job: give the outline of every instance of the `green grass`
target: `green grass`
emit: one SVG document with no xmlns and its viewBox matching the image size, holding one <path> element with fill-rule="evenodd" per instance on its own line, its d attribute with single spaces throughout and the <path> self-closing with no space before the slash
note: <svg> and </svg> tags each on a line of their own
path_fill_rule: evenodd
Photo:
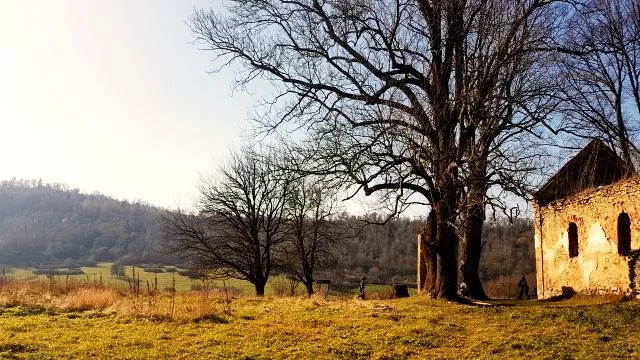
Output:
<svg viewBox="0 0 640 360">
<path fill-rule="evenodd" d="M 178 272 L 172 273 L 168 272 L 158 273 L 145 272 L 141 267 L 135 267 L 136 277 L 140 279 L 140 291 L 146 291 L 146 286 L 147 280 L 152 287 L 157 276 L 158 290 L 163 290 L 171 287 L 174 275 L 175 273 L 175 287 L 177 291 L 184 291 L 191 290 L 194 281 L 188 277 L 180 275 Z M 127 280 L 113 276 L 110 270 L 112 263 L 104 262 L 92 267 L 82 267 L 83 275 L 70 275 L 68 279 L 98 283 L 102 277 L 103 284 L 107 285 L 118 284 L 121 286 L 128 286 Z M 214 286 L 231 288 L 233 293 L 240 293 L 244 295 L 255 295 L 255 289 L 253 285 L 247 281 L 235 279 L 227 279 L 214 281 Z M 36 275 L 32 274 L 32 268 L 13 268 L 13 272 L 6 275 L 9 278 L 20 280 L 39 277 L 43 279 L 47 277 L 46 275 Z M 275 295 L 276 293 L 274 286 L 276 282 L 285 280 L 282 276 L 272 276 L 269 281 L 265 290 L 267 295 Z M 125 266 L 125 275 L 131 279 L 133 273 L 132 266 Z M 67 277 L 63 275 L 53 277 L 58 281 L 64 282 Z M 302 286 L 298 290 L 303 291 Z"/>
<path fill-rule="evenodd" d="M 493 359 L 507 358 L 566 359 L 639 358 L 640 352 L 640 302 L 607 303 L 585 299 L 550 303 L 530 301 L 517 303 L 513 306 L 475 307 L 427 299 L 417 296 L 406 299 L 371 301 L 310 299 L 304 298 L 238 298 L 231 303 L 231 315 L 213 314 L 193 320 L 170 320 L 92 311 L 73 313 L 20 306 L 2 309 L 0 317 L 0 358 L 157 358 L 162 359 L 185 358 L 255 359 L 306 358 L 353 359 L 456 359 L 460 358 Z"/>
</svg>

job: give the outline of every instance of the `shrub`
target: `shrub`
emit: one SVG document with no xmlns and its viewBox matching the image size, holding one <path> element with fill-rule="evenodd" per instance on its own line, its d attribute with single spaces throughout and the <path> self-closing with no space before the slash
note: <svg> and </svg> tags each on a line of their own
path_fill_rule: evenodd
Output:
<svg viewBox="0 0 640 360">
<path fill-rule="evenodd" d="M 115 262 L 117 263 L 113 263 L 110 268 L 110 271 L 112 275 L 120 277 L 125 276 L 125 267 L 123 264 L 119 263 Z"/>
<path fill-rule="evenodd" d="M 32 274 L 36 275 L 55 276 L 78 275 L 83 275 L 85 274 L 82 270 L 78 268 L 66 269 L 60 269 L 50 268 L 48 269 L 36 269 L 32 270 Z"/>
<path fill-rule="evenodd" d="M 282 276 L 273 277 L 270 284 L 272 289 L 274 290 L 276 296 L 294 296 L 299 293 L 298 288 L 300 282 L 295 279 L 290 278 Z"/>
</svg>

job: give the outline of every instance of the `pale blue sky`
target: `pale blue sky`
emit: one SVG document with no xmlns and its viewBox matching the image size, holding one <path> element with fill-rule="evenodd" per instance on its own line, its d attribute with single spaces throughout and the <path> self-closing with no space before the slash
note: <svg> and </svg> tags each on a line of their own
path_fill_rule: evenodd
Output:
<svg viewBox="0 0 640 360">
<path fill-rule="evenodd" d="M 214 74 L 207 73 L 213 66 L 210 53 L 198 50 L 185 20 L 195 8 L 222 8 L 223 0 L 108 0 L 0 0 L 0 179 L 24 178 L 66 183 L 85 192 L 97 191 L 120 199 L 141 200 L 165 207 L 188 206 L 191 202 L 199 175 L 209 173 L 216 161 L 223 159 L 228 150 L 243 143 L 241 134 L 252 125 L 246 120 L 253 107 L 268 90 L 268 86 L 250 88 L 251 94 L 231 89 L 235 76 L 233 68 Z M 362 195 L 347 205 L 349 212 L 362 213 L 368 208 Z M 413 209 L 408 215 L 424 215 L 424 209 Z M 377 209 L 375 198 L 366 198 L 367 203 Z"/>
<path fill-rule="evenodd" d="M 199 174 L 210 170 L 215 159 L 220 158 L 229 148 L 241 144 L 241 130 L 248 128 L 247 115 L 256 98 L 232 89 L 233 71 L 208 75 L 210 54 L 197 50 L 185 20 L 195 7 L 221 7 L 222 0 L 202 1 L 164 0 L 160 1 L 0 0 L 0 179 L 19 178 L 40 178 L 49 182 L 63 182 L 87 192 L 97 191 L 122 199 L 139 199 L 169 208 L 189 200 Z"/>
</svg>

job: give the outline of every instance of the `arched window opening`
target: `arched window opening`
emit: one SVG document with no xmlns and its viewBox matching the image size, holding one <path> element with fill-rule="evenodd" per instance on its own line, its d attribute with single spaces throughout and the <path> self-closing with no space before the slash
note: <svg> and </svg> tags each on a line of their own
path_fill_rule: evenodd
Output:
<svg viewBox="0 0 640 360">
<path fill-rule="evenodd" d="M 628 255 L 631 249 L 631 224 L 630 219 L 627 213 L 623 212 L 618 216 L 617 230 L 618 238 L 618 251 L 619 255 Z"/>
<path fill-rule="evenodd" d="M 569 257 L 572 258 L 578 255 L 578 231 L 577 226 L 575 223 L 571 222 L 569 225 L 568 229 L 569 251 Z"/>
</svg>

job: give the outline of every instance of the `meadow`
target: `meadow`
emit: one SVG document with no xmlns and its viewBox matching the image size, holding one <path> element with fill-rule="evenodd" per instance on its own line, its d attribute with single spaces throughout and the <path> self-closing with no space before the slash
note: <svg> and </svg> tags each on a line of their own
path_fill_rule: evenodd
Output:
<svg viewBox="0 0 640 360">
<path fill-rule="evenodd" d="M 325 358 L 336 359 L 436 359 L 478 358 L 589 359 L 640 357 L 640 303 L 619 298 L 577 298 L 557 302 L 529 301 L 501 301 L 489 306 L 473 306 L 413 296 L 405 299 L 359 300 L 352 297 L 254 297 L 241 294 L 234 295 L 217 288 L 207 290 L 132 294 L 127 288 L 74 282 L 70 286 L 51 285 L 51 279 L 22 280 L 6 278 L 0 283 L 0 358 L 130 358 L 188 359 L 197 358 L 243 359 Z"/>
<path fill-rule="evenodd" d="M 84 266 L 79 268 L 83 274 L 75 275 L 52 275 L 53 278 L 56 283 L 64 283 L 68 281 L 77 282 L 93 285 L 100 284 L 113 287 L 129 287 L 129 279 L 135 277 L 140 280 L 140 286 L 142 290 L 146 290 L 147 282 L 151 286 L 155 286 L 160 290 L 165 290 L 173 287 L 177 291 L 186 291 L 191 290 L 193 286 L 199 286 L 198 282 L 180 274 L 180 272 L 186 270 L 168 266 L 161 267 L 164 271 L 159 273 L 147 272 L 140 266 L 124 266 L 124 276 L 115 276 L 111 271 L 111 265 L 114 263 L 102 262 L 92 266 Z M 35 268 L 11 268 L 7 267 L 7 278 L 16 280 L 45 279 L 52 277 L 45 274 L 35 275 L 33 272 Z M 251 294 L 254 290 L 253 286 L 249 283 L 245 281 L 234 279 L 226 279 L 224 284 L 235 292 L 240 292 L 244 294 Z M 224 282 L 220 281 L 214 281 L 213 285 L 218 285 L 222 287 Z M 271 286 L 268 290 L 273 294 L 274 290 Z M 70 268 L 60 268 L 64 271 Z"/>
</svg>

